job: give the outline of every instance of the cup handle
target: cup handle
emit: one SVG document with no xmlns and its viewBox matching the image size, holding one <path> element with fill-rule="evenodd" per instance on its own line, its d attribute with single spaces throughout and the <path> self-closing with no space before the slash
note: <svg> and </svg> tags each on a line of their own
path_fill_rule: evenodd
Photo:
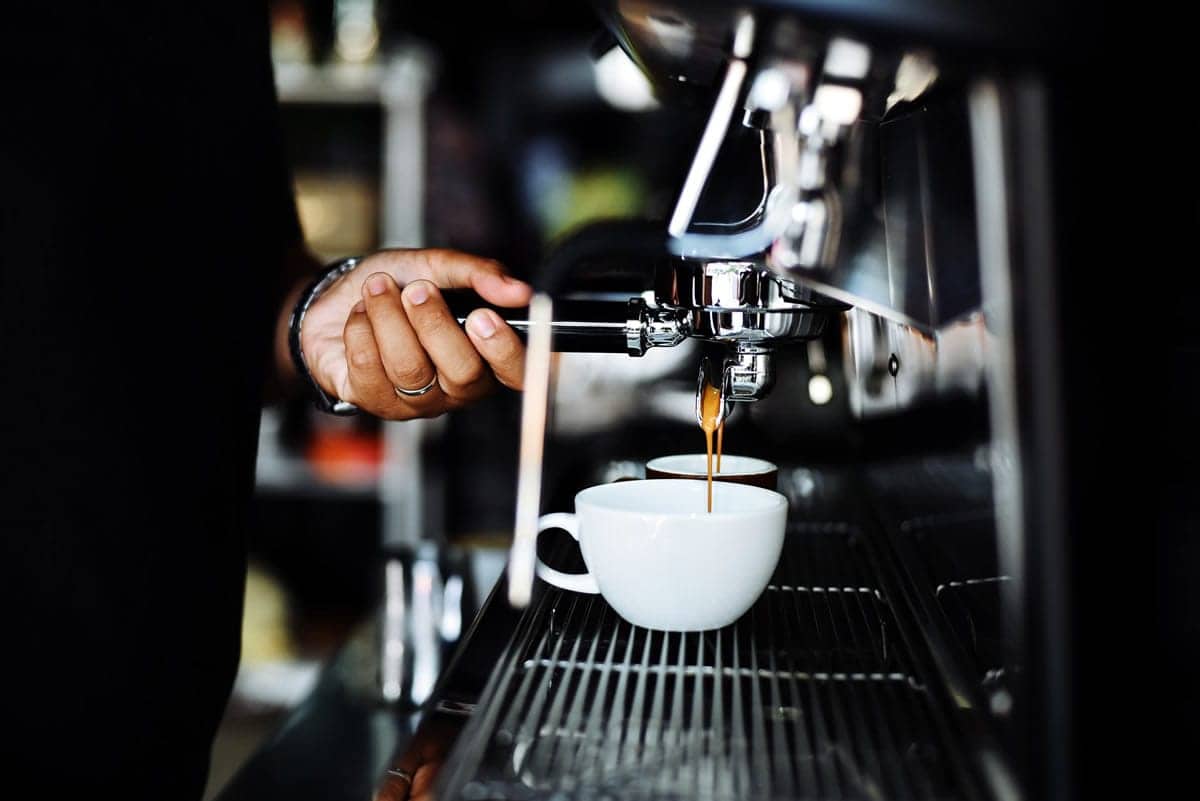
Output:
<svg viewBox="0 0 1200 801">
<path fill-rule="evenodd" d="M 537 575 L 551 585 L 575 592 L 591 594 L 599 594 L 599 589 L 594 578 L 590 573 L 570 574 L 553 569 L 538 558 L 536 564 Z M 576 515 L 568 513 L 552 513 L 541 516 L 538 521 L 538 534 L 550 529 L 558 528 L 567 531 L 577 542 L 579 538 L 578 523 Z"/>
</svg>

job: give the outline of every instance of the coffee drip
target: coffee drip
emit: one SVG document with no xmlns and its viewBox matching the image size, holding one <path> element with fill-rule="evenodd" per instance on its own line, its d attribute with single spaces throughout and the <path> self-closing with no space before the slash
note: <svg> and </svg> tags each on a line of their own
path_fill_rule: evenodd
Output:
<svg viewBox="0 0 1200 801">
<path fill-rule="evenodd" d="M 718 421 L 723 417 L 720 413 L 721 401 L 721 394 L 720 389 L 706 382 L 701 390 L 702 394 L 700 402 L 701 416 L 700 424 L 706 438 L 707 470 L 707 511 L 712 513 L 713 452 L 713 433 L 722 425 Z"/>
<path fill-rule="evenodd" d="M 713 455 L 713 434 L 716 433 L 716 473 L 720 472 L 726 414 L 723 374 L 719 367 L 715 368 L 707 359 L 702 360 L 697 392 L 697 419 L 706 439 L 707 511 L 712 513 Z M 716 378 L 715 385 L 712 377 Z"/>
</svg>

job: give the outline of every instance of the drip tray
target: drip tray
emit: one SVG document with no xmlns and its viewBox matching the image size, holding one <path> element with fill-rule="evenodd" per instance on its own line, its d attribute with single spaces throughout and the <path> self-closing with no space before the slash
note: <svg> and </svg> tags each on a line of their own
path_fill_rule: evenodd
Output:
<svg viewBox="0 0 1200 801">
<path fill-rule="evenodd" d="M 791 526 L 773 582 L 743 619 L 721 630 L 685 634 L 648 631 L 625 622 L 600 598 L 545 587 L 523 618 L 476 711 L 443 770 L 439 799 L 636 799 L 955 798 L 962 796 L 931 712 L 929 695 L 899 637 L 892 607 L 871 576 L 857 531 L 846 524 Z"/>
</svg>

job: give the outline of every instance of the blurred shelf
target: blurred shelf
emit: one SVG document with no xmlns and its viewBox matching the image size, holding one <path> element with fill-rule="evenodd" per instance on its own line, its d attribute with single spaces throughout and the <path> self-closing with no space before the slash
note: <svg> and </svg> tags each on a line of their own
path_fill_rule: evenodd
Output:
<svg viewBox="0 0 1200 801">
<path fill-rule="evenodd" d="M 319 65 L 281 62 L 275 64 L 276 85 L 280 101 L 284 103 L 343 104 L 371 104 L 381 102 L 386 68 L 378 64 L 341 64 Z"/>
<path fill-rule="evenodd" d="M 276 62 L 274 66 L 277 93 L 281 103 L 352 105 L 377 104 L 387 107 L 414 110 L 423 102 L 431 81 L 433 65 L 430 53 L 419 45 L 398 49 L 395 54 L 383 61 L 364 63 L 333 63 L 316 65 L 302 62 Z"/>
<path fill-rule="evenodd" d="M 332 463 L 322 467 L 282 447 L 280 441 L 281 416 L 278 410 L 270 407 L 262 409 L 256 465 L 256 492 L 323 497 L 374 499 L 379 496 L 381 465 L 365 461 L 348 461 L 344 463 Z"/>
<path fill-rule="evenodd" d="M 380 484 L 377 471 L 371 471 L 370 477 L 341 479 L 332 481 L 323 477 L 303 458 L 260 453 L 256 468 L 256 491 L 262 492 L 320 497 L 344 497 L 370 499 L 378 496 Z"/>
<path fill-rule="evenodd" d="M 232 693 L 232 701 L 254 708 L 292 709 L 300 704 L 312 691 L 316 685 L 322 664 L 319 660 L 296 658 L 246 664 L 242 664 L 239 668 Z"/>
</svg>

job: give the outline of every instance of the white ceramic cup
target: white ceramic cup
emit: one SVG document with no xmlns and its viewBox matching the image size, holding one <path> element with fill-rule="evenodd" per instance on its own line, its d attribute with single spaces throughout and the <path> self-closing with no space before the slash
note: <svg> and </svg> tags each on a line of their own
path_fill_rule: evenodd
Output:
<svg viewBox="0 0 1200 801">
<path fill-rule="evenodd" d="M 751 484 L 769 489 L 776 489 L 778 469 L 774 463 L 758 458 L 726 454 L 720 460 L 720 470 L 716 470 L 718 459 L 714 454 L 712 461 L 714 481 L 724 481 Z M 703 480 L 707 478 L 708 458 L 705 453 L 691 453 L 656 457 L 646 463 L 647 478 L 687 478 Z"/>
<path fill-rule="evenodd" d="M 748 611 L 770 580 L 781 553 L 786 523 L 787 499 L 775 491 L 743 484 L 713 482 L 713 513 L 706 512 L 706 483 L 682 478 L 626 481 L 590 487 L 575 495 L 575 514 L 559 513 L 544 515 L 539 521 L 539 532 L 555 528 L 566 530 L 578 541 L 588 573 L 566 574 L 537 561 L 538 576 L 556 587 L 583 593 L 599 593 L 626 621 L 648 628 L 672 631 L 700 631 L 726 626 Z"/>
</svg>

